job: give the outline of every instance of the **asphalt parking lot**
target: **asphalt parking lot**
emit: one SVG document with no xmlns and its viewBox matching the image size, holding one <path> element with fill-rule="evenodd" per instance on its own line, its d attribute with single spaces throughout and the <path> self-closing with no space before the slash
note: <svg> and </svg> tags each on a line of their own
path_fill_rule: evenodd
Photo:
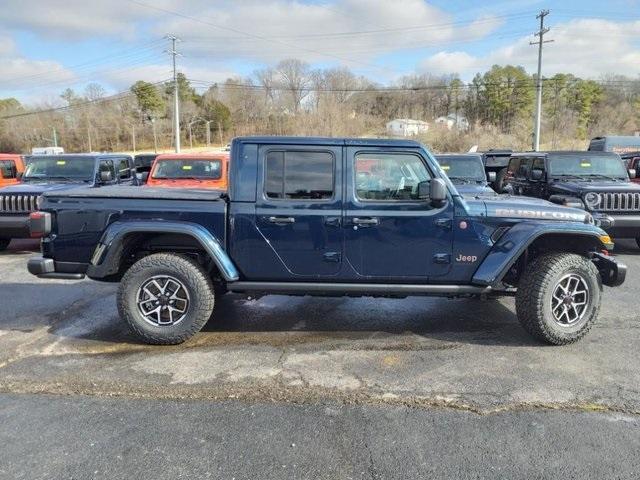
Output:
<svg viewBox="0 0 640 480">
<path fill-rule="evenodd" d="M 600 478 L 613 472 L 617 478 L 633 478 L 640 469 L 640 360 L 640 316 L 637 309 L 637 287 L 640 283 L 640 252 L 633 242 L 620 241 L 618 254 L 629 267 L 627 282 L 620 289 L 606 289 L 599 322 L 583 341 L 567 347 L 548 347 L 535 342 L 518 326 L 512 300 L 380 299 L 315 298 L 270 296 L 255 300 L 229 295 L 218 300 L 215 316 L 195 339 L 176 347 L 156 347 L 138 344 L 118 318 L 114 297 L 116 286 L 88 281 L 37 280 L 26 272 L 26 259 L 37 250 L 37 244 L 16 241 L 0 259 L 0 441 L 12 446 L 0 452 L 0 476 L 7 478 L 114 478 L 124 463 L 136 462 L 140 478 L 181 478 L 176 465 L 192 464 L 214 478 L 390 478 L 403 471 L 406 477 L 434 473 L 460 477 L 495 478 L 524 475 L 546 478 L 562 473 L 571 478 Z M 253 437 L 242 454 L 245 462 L 224 460 L 233 454 L 237 436 Z M 87 445 L 115 437 L 123 439 L 93 454 Z M 166 457 L 174 434 L 179 436 L 181 450 Z M 151 425 L 149 437 L 134 428 L 139 424 Z M 463 459 L 464 472 L 458 462 L 443 463 L 447 457 Z M 55 450 L 42 448 L 59 440 Z M 39 460 L 33 457 L 33 449 L 42 452 Z M 62 434 L 65 424 L 73 434 Z"/>
</svg>

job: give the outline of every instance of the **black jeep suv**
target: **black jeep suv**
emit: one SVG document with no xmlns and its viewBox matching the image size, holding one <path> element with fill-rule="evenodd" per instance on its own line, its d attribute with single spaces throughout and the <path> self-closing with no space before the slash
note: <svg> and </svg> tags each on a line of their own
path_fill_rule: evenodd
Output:
<svg viewBox="0 0 640 480">
<path fill-rule="evenodd" d="M 635 238 L 640 247 L 640 185 L 631 182 L 630 177 L 635 179 L 635 170 L 627 171 L 619 155 L 614 153 L 583 151 L 559 151 L 557 152 L 540 152 L 520 153 L 512 155 L 505 178 L 504 192 L 520 195 L 542 198 L 565 206 L 584 209 L 590 212 L 603 229 L 615 237 L 626 238 Z"/>
</svg>

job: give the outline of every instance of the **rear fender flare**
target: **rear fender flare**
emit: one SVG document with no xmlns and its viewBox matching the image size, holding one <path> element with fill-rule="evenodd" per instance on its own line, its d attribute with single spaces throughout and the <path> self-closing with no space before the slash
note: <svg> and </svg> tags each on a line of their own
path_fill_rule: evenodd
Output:
<svg viewBox="0 0 640 480">
<path fill-rule="evenodd" d="M 103 278 L 118 273 L 121 258 L 123 251 L 123 242 L 125 237 L 130 234 L 135 233 L 178 234 L 188 235 L 194 238 L 215 263 L 225 281 L 230 282 L 239 280 L 239 274 L 234 264 L 222 246 L 221 242 L 210 232 L 201 225 L 188 222 L 167 222 L 146 221 L 141 222 L 113 222 L 104 233 L 92 256 L 91 263 L 86 274 L 91 278 Z"/>
<path fill-rule="evenodd" d="M 599 237 L 607 234 L 603 231 L 589 224 L 554 222 L 521 222 L 510 228 L 495 244 L 478 268 L 473 276 L 472 283 L 478 285 L 497 286 L 518 259 L 533 242 L 546 235 L 565 235 L 570 238 L 583 237 L 595 240 L 602 245 L 602 249 L 606 248 Z"/>
</svg>

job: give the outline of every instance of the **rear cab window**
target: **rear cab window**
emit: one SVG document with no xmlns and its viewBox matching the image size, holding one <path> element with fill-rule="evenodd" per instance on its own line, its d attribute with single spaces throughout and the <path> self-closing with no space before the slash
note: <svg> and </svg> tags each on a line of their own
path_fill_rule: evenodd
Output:
<svg viewBox="0 0 640 480">
<path fill-rule="evenodd" d="M 264 192 L 266 198 L 280 200 L 304 200 L 319 201 L 333 199 L 335 192 L 335 158 L 331 152 L 317 151 L 276 150 L 266 153 Z"/>
</svg>

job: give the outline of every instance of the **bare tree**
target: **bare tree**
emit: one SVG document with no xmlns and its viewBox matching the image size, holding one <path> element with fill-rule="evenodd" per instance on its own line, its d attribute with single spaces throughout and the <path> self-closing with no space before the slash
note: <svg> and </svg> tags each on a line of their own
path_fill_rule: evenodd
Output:
<svg viewBox="0 0 640 480">
<path fill-rule="evenodd" d="M 294 113 L 298 113 L 300 109 L 302 101 L 309 93 L 308 88 L 311 78 L 309 65 L 305 62 L 295 59 L 287 59 L 278 63 L 276 69 L 281 77 L 283 86 L 289 94 Z"/>
</svg>

